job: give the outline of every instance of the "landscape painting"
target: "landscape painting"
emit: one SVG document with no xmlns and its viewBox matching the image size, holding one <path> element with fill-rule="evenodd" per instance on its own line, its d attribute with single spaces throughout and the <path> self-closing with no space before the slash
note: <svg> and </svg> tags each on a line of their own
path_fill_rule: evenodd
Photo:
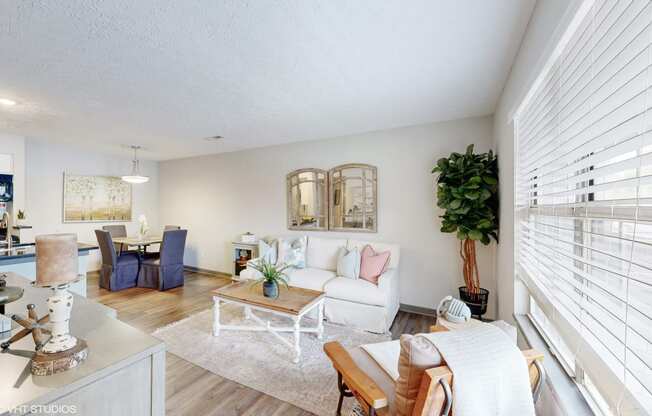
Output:
<svg viewBox="0 0 652 416">
<path fill-rule="evenodd" d="M 64 174 L 63 209 L 63 222 L 98 222 L 121 221 L 132 221 L 132 196 L 131 185 L 123 181 L 120 177 L 106 176 L 76 175 Z"/>
</svg>

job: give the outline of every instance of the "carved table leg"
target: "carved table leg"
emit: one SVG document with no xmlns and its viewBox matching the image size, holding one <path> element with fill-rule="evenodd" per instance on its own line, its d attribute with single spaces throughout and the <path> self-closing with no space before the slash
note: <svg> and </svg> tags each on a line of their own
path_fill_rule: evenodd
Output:
<svg viewBox="0 0 652 416">
<path fill-rule="evenodd" d="M 220 307 L 219 302 L 220 304 L 219 298 L 215 297 L 213 297 L 213 303 L 214 301 L 213 308 L 213 336 L 219 336 L 220 330 L 220 311 L 219 309 Z"/>
<path fill-rule="evenodd" d="M 320 300 L 320 304 L 318 307 L 318 325 L 317 329 L 318 329 L 317 335 L 319 340 L 323 339 L 323 335 L 324 329 L 323 321 L 324 317 L 323 318 L 324 312 L 324 300 L 322 300 L 321 302 Z"/>
<path fill-rule="evenodd" d="M 300 359 L 301 354 L 300 341 L 300 317 L 295 317 L 294 320 L 294 343 L 295 357 L 293 360 L 294 363 L 298 363 Z"/>
</svg>

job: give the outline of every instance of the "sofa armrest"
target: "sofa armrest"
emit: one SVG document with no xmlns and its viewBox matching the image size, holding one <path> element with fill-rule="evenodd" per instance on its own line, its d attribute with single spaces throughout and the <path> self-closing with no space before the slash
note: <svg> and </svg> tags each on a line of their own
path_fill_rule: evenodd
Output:
<svg viewBox="0 0 652 416">
<path fill-rule="evenodd" d="M 247 264 L 247 268 L 250 268 L 250 266 L 252 263 L 256 263 L 260 261 L 260 257 L 256 257 L 258 258 L 255 258 L 248 260 L 246 264 Z"/>
<path fill-rule="evenodd" d="M 260 258 L 255 258 L 247 261 L 247 267 L 243 270 L 240 273 L 240 277 L 241 279 L 250 280 L 257 279 L 263 276 L 262 275 L 258 270 L 257 270 L 250 266 L 253 262 L 258 262 Z"/>
<path fill-rule="evenodd" d="M 399 286 L 397 281 L 398 277 L 398 273 L 396 268 L 390 268 L 381 275 L 378 280 L 378 287 L 385 293 L 389 294 L 395 290 Z"/>
</svg>

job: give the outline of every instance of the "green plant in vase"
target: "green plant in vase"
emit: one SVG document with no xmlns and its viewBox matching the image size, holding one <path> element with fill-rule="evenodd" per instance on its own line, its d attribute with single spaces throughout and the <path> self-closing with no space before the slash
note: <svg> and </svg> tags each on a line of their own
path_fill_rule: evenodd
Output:
<svg viewBox="0 0 652 416">
<path fill-rule="evenodd" d="M 498 171 L 497 158 L 491 150 L 487 153 L 474 154 L 474 144 L 467 146 L 465 154 L 453 153 L 447 158 L 439 159 L 436 166 L 432 169 L 432 173 L 437 173 L 437 206 L 443 209 L 441 232 L 455 233 L 460 241 L 460 255 L 462 259 L 465 287 L 460 288 L 460 295 L 470 307 L 474 315 L 482 315 L 486 310 L 487 290 L 481 288 L 476 256 L 476 240 L 487 246 L 493 239 L 498 242 Z"/>
<path fill-rule="evenodd" d="M 24 225 L 25 225 L 26 219 L 26 215 L 24 210 L 21 210 L 19 209 L 16 216 L 17 221 L 17 225 L 21 226 Z"/>
<path fill-rule="evenodd" d="M 284 271 L 293 266 L 289 265 L 276 265 L 268 262 L 264 259 L 262 259 L 250 263 L 249 266 L 261 273 L 263 277 L 255 281 L 254 285 L 263 283 L 263 293 L 265 297 L 278 298 L 279 294 L 279 284 L 281 283 L 289 289 L 286 272 Z"/>
</svg>

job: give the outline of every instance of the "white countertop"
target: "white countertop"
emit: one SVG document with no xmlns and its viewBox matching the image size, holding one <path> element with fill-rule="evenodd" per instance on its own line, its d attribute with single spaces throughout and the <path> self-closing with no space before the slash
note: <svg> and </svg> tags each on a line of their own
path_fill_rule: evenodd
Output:
<svg viewBox="0 0 652 416">
<path fill-rule="evenodd" d="M 50 376 L 32 376 L 29 370 L 29 359 L 6 353 L 0 355 L 0 415 L 17 415 L 22 413 L 10 411 L 18 406 L 48 403 L 131 364 L 149 355 L 166 350 L 163 342 L 112 317 L 112 309 L 93 301 L 74 294 L 74 300 L 71 321 L 71 334 L 87 342 L 89 350 L 87 359 L 77 367 L 68 371 Z M 50 291 L 32 287 L 28 279 L 9 272 L 6 285 L 23 287 L 25 291 L 23 298 L 18 301 L 6 305 L 6 315 L 17 314 L 25 316 L 27 312 L 26 304 L 35 303 L 40 318 L 47 312 L 46 301 Z M 34 350 L 33 339 L 30 335 L 11 345 L 11 350 Z M 14 328 L 12 334 L 17 332 L 22 328 Z"/>
</svg>

